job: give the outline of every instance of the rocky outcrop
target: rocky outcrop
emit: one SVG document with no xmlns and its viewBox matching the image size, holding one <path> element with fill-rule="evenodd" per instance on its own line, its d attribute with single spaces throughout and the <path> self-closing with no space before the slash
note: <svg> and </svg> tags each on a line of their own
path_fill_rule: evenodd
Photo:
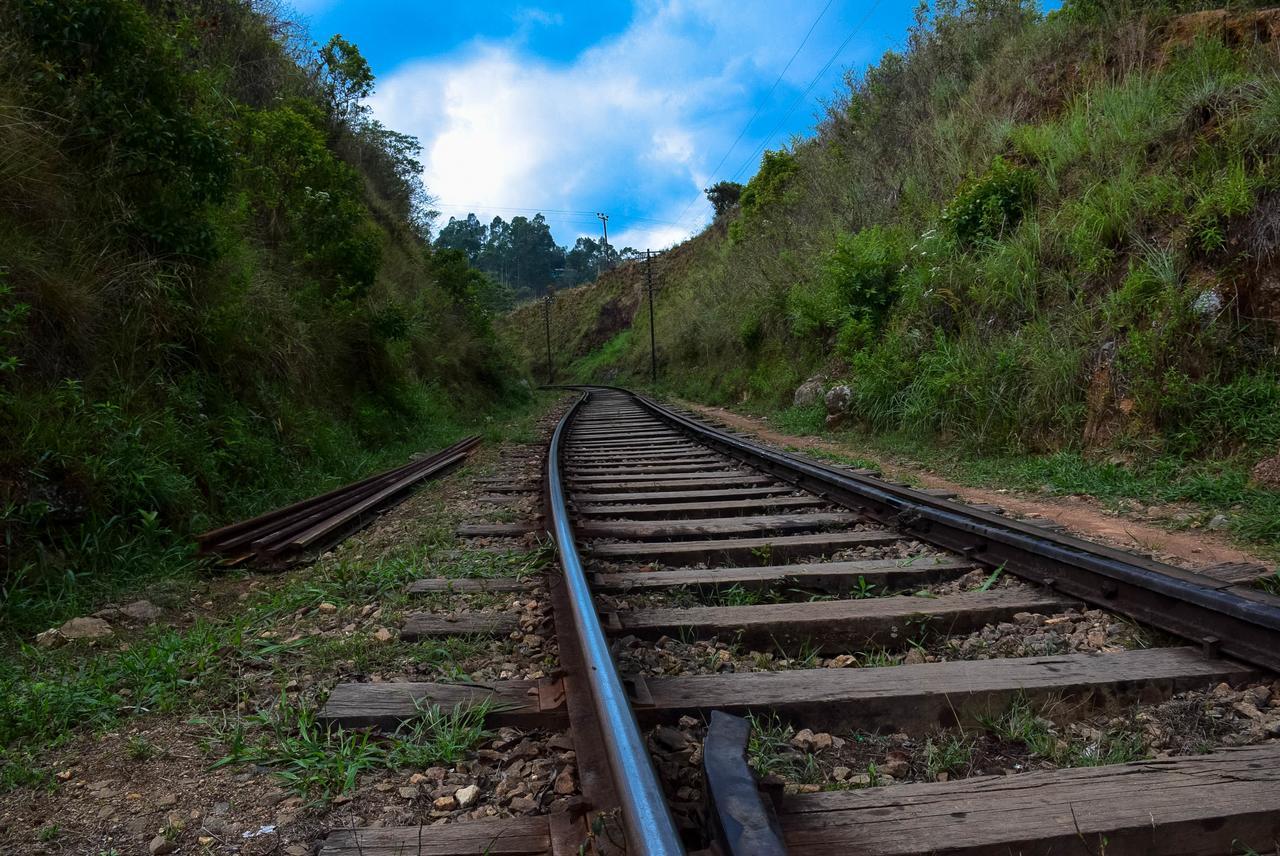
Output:
<svg viewBox="0 0 1280 856">
<path fill-rule="evenodd" d="M 853 393 L 851 387 L 846 384 L 838 384 L 826 392 L 824 403 L 827 411 L 826 426 L 830 429 L 837 428 L 844 424 L 849 415 L 849 409 L 853 399 Z"/>
<path fill-rule="evenodd" d="M 796 389 L 793 399 L 793 405 L 797 407 L 810 407 L 822 400 L 825 393 L 825 378 L 820 375 L 815 375 L 804 382 Z"/>
</svg>

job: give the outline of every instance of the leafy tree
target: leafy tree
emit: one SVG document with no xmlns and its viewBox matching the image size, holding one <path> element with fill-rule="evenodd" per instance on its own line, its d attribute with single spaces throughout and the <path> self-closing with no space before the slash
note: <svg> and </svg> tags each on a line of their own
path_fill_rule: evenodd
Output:
<svg viewBox="0 0 1280 856">
<path fill-rule="evenodd" d="M 720 181 L 705 189 L 704 192 L 713 206 L 715 218 L 719 219 L 729 213 L 738 202 L 744 188 L 741 183 L 730 181 Z"/>
<path fill-rule="evenodd" d="M 258 217 L 264 236 L 296 246 L 304 268 L 329 285 L 331 296 L 347 299 L 362 296 L 373 283 L 380 262 L 381 250 L 379 235 L 362 201 L 358 173 L 329 152 L 321 128 L 325 117 L 317 107 L 301 103 L 273 110 L 246 111 L 243 122 L 241 184 Z"/>
<path fill-rule="evenodd" d="M 447 225 L 441 228 L 435 242 L 436 248 L 458 250 L 464 253 L 470 264 L 480 266 L 482 253 L 488 243 L 488 228 L 480 222 L 474 213 L 469 213 L 464 221 L 451 217 Z"/>
<path fill-rule="evenodd" d="M 524 217 L 514 217 L 510 224 L 512 257 L 515 264 L 515 274 L 512 282 L 518 294 L 543 294 L 555 278 L 555 271 L 563 265 L 564 252 L 555 242 L 544 217 L 540 212 L 531 220 Z"/>
<path fill-rule="evenodd" d="M 595 277 L 601 266 L 603 255 L 602 243 L 584 236 L 577 239 L 573 248 L 566 253 L 564 266 L 560 279 L 561 283 L 570 286 L 589 281 Z"/>
<path fill-rule="evenodd" d="M 373 92 L 374 76 L 368 63 L 355 45 L 337 33 L 319 50 L 319 82 L 327 95 L 333 117 L 340 121 L 351 121 L 368 109 L 360 103 Z"/>
</svg>

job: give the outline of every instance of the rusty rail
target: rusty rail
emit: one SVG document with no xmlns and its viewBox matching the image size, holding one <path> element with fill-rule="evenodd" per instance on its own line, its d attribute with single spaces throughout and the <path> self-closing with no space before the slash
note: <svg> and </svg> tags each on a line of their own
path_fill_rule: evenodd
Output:
<svg viewBox="0 0 1280 856">
<path fill-rule="evenodd" d="M 439 474 L 465 460 L 481 442 L 479 436 L 470 436 L 434 454 L 258 516 L 206 532 L 196 537 L 201 553 L 222 555 L 222 565 L 233 566 L 251 562 L 272 566 L 284 566 L 298 560 L 309 551 L 328 543 L 356 524 L 369 512 L 384 505 L 420 481 Z"/>
</svg>

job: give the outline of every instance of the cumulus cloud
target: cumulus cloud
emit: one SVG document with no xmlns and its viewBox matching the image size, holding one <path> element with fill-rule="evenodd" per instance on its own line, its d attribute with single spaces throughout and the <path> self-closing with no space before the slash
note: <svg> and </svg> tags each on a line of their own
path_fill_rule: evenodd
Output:
<svg viewBox="0 0 1280 856">
<path fill-rule="evenodd" d="M 387 125 L 422 139 L 426 184 L 449 216 L 466 214 L 455 206 L 472 207 L 483 217 L 520 207 L 589 212 L 584 215 L 548 215 L 559 242 L 570 243 L 577 234 L 597 234 L 590 211 L 609 210 L 612 244 L 660 247 L 682 239 L 705 223 L 709 210 L 705 204 L 690 205 L 710 179 L 709 171 L 755 108 L 751 97 L 768 87 L 821 7 L 818 0 L 786 7 L 768 1 L 727 4 L 710 0 L 643 2 L 627 30 L 587 49 L 567 63 L 553 63 L 528 54 L 517 34 L 507 41 L 472 42 L 452 55 L 410 62 L 383 78 L 371 103 L 375 113 Z M 834 31 L 811 40 L 812 61 L 798 62 L 791 72 L 802 87 L 844 34 Z M 523 13 L 525 24 L 555 25 L 555 18 L 531 9 Z M 745 143 L 726 166 L 733 169 L 752 150 Z"/>
</svg>

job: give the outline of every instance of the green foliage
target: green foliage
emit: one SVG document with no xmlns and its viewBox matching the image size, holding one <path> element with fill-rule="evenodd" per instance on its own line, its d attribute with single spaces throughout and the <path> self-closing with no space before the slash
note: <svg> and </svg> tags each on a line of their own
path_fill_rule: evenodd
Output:
<svg viewBox="0 0 1280 856">
<path fill-rule="evenodd" d="M 962 246 L 974 246 L 999 240 L 1019 223 L 1034 196 L 1035 176 L 1029 169 L 1012 165 L 1002 157 L 997 157 L 984 175 L 967 180 L 940 214 L 940 223 Z"/>
<path fill-rule="evenodd" d="M 283 694 L 274 706 L 250 719 L 221 729 L 217 736 L 226 754 L 214 763 L 214 767 L 251 763 L 271 769 L 280 782 L 301 796 L 325 799 L 354 790 L 361 774 L 376 769 L 420 769 L 439 764 L 454 764 L 489 734 L 482 726 L 490 707 L 485 703 L 444 712 L 437 706 L 423 707 L 386 741 L 379 741 L 369 733 L 324 728 L 316 723 L 314 708 Z"/>
<path fill-rule="evenodd" d="M 223 125 L 204 107 L 209 81 L 188 66 L 192 43 L 191 23 L 184 16 L 168 31 L 156 23 L 141 3 L 130 0 L 21 0 L 15 10 L 19 33 L 32 52 L 28 82 L 37 107 L 63 119 L 69 133 L 63 147 L 92 173 L 102 189 L 120 199 L 124 209 L 112 214 L 114 225 L 166 252 L 206 257 L 214 252 L 214 235 L 208 206 L 221 200 L 229 185 L 233 160 Z"/>
<path fill-rule="evenodd" d="M 467 752 L 490 735 L 483 726 L 492 706 L 488 699 L 473 705 L 444 711 L 437 705 L 417 705 L 417 714 L 404 722 L 396 732 L 388 756 L 388 767 L 404 769 L 422 769 L 437 765 L 453 765 L 463 758 Z"/>
<path fill-rule="evenodd" d="M 713 207 L 714 215 L 717 219 L 727 215 L 738 203 L 744 189 L 743 185 L 737 182 L 729 181 L 720 181 L 704 189 L 704 193 Z"/>
<path fill-rule="evenodd" d="M 323 118 L 317 109 L 301 103 L 291 107 L 245 113 L 239 148 L 243 162 L 240 172 L 242 186 L 263 232 L 290 242 L 308 271 L 327 281 L 326 295 L 350 301 L 366 294 L 373 283 L 380 262 L 381 234 L 372 221 L 360 196 L 359 178 L 353 169 L 340 161 L 328 150 L 320 124 Z"/>
<path fill-rule="evenodd" d="M 766 216 L 768 211 L 786 203 L 791 179 L 797 174 L 799 167 L 796 155 L 784 149 L 775 151 L 769 150 L 764 151 L 760 169 L 740 193 L 739 202 L 741 211 L 739 220 L 731 225 L 731 237 L 740 238 L 742 225 Z"/>
<path fill-rule="evenodd" d="M 940 773 L 957 774 L 962 775 L 967 772 L 972 760 L 975 744 L 974 740 L 967 738 L 962 734 L 939 735 L 936 740 L 932 737 L 926 738 L 923 753 L 927 778 L 935 781 Z"/>
<path fill-rule="evenodd" d="M 374 76 L 368 63 L 359 51 L 356 45 L 336 33 L 319 51 L 319 58 L 322 71 L 321 79 L 328 96 L 333 115 L 343 118 L 350 118 L 360 110 L 362 101 L 374 91 Z"/>
<path fill-rule="evenodd" d="M 1019 696 L 1003 714 L 983 721 L 983 725 L 988 731 L 1005 740 L 1022 743 L 1032 755 L 1065 767 L 1098 766 L 1131 762 L 1143 759 L 1147 755 L 1140 731 L 1121 728 L 1102 730 L 1092 739 L 1077 738 L 1073 734 L 1060 732 L 1053 722 L 1038 712 L 1024 696 Z"/>
<path fill-rule="evenodd" d="M 457 438 L 463 416 L 517 393 L 488 321 L 502 297 L 480 273 L 429 251 L 424 239 L 432 217 L 421 181 L 418 141 L 373 122 L 362 102 L 372 91 L 373 75 L 356 47 L 339 36 L 312 50 L 274 40 L 291 29 L 251 4 L 214 0 L 196 7 L 125 0 L 20 1 L 0 8 L 5 47 L 0 58 L 0 364 L 0 431 L 12 440 L 0 450 L 0 494 L 6 549 L 0 572 L 0 613 L 16 633 L 42 628 L 121 585 L 192 573 L 191 533 L 404 460 L 404 455 Z"/>
<path fill-rule="evenodd" d="M 788 296 L 793 331 L 799 337 L 836 332 L 843 352 L 852 353 L 871 339 L 886 313 L 898 296 L 897 281 L 902 268 L 905 252 L 905 242 L 900 234 L 874 225 L 853 235 L 841 235 L 823 261 L 816 279 L 811 283 L 793 288 Z"/>
</svg>

